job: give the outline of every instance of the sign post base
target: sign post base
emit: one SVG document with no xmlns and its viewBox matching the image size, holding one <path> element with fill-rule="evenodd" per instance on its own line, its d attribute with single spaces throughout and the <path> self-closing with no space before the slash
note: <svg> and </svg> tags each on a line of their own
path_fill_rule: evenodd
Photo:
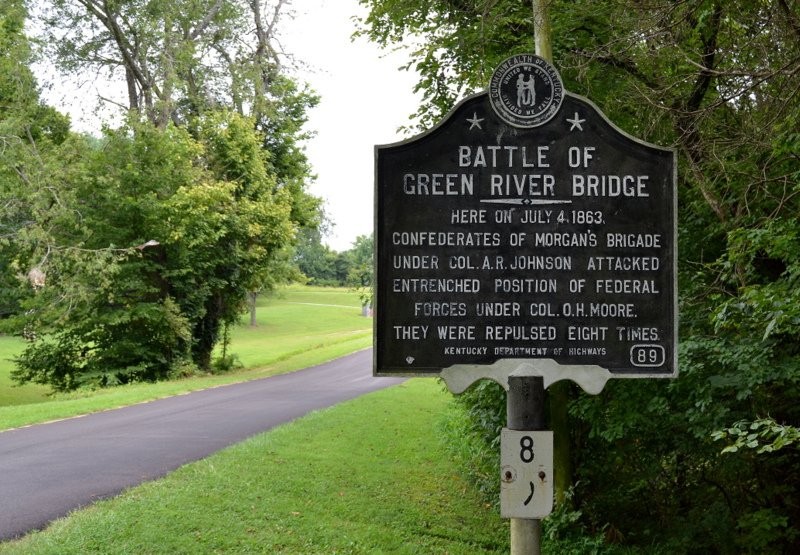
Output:
<svg viewBox="0 0 800 555">
<path fill-rule="evenodd" d="M 539 376 L 509 376 L 506 382 L 507 386 L 507 426 L 509 430 L 528 431 L 539 431 L 545 429 L 545 417 L 544 404 L 545 396 L 543 378 Z M 541 551 L 541 521 L 537 519 L 511 518 L 510 522 L 511 532 L 511 555 L 517 555 L 528 554 L 539 555 Z"/>
<path fill-rule="evenodd" d="M 553 383 L 566 379 L 574 381 L 587 393 L 595 395 L 600 393 L 612 375 L 607 369 L 594 365 L 562 365 L 551 359 L 502 359 L 491 365 L 456 365 L 443 369 L 440 374 L 450 391 L 454 394 L 462 393 L 475 382 L 481 379 L 490 379 L 501 385 L 508 392 L 510 376 L 525 377 L 532 377 L 537 376 L 543 378 L 543 389 L 547 388 Z"/>
</svg>

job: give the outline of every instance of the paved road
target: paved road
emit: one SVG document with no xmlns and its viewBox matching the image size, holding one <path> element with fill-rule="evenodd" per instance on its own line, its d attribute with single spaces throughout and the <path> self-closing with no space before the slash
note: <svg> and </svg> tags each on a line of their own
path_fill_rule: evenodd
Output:
<svg viewBox="0 0 800 555">
<path fill-rule="evenodd" d="M 329 363 L 289 374 L 207 390 L 87 416 L 0 433 L 0 540 L 13 538 L 42 527 L 78 507 L 115 495 L 126 488 L 164 475 L 182 465 L 197 460 L 248 437 L 313 411 L 403 381 L 399 379 L 371 377 L 371 350 L 365 350 Z"/>
</svg>

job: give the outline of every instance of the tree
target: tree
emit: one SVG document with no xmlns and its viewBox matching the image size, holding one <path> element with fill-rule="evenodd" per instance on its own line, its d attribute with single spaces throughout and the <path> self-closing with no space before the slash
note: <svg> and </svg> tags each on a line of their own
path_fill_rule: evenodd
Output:
<svg viewBox="0 0 800 555">
<path fill-rule="evenodd" d="M 800 418 L 796 402 L 799 380 L 797 290 L 799 141 L 796 130 L 800 114 L 800 16 L 797 3 L 777 0 L 754 3 L 695 0 L 684 2 L 551 2 L 554 58 L 568 89 L 592 98 L 615 123 L 633 135 L 680 150 L 679 197 L 680 377 L 673 382 L 615 381 L 598 397 L 571 394 L 573 460 L 577 481 L 572 499 L 583 523 L 617 541 L 642 545 L 657 543 L 675 552 L 792 552 L 800 548 L 799 477 L 784 470 L 798 467 L 798 451 L 789 447 L 760 453 L 741 449 L 723 454 L 711 435 L 742 421 L 760 423 L 768 414 L 776 425 L 797 428 Z M 530 6 L 516 2 L 487 2 L 364 0 L 370 10 L 361 31 L 383 45 L 412 44 L 412 65 L 422 74 L 418 86 L 427 100 L 418 113 L 422 127 L 431 125 L 464 93 L 484 87 L 493 68 L 509 53 L 532 50 Z M 473 415 L 492 423 L 500 411 L 492 392 L 485 407 L 475 400 Z"/>
<path fill-rule="evenodd" d="M 353 246 L 348 253 L 351 260 L 351 267 L 347 275 L 348 283 L 359 291 L 359 296 L 363 307 L 371 307 L 374 296 L 374 266 L 373 262 L 374 244 L 374 238 L 371 233 L 368 237 L 363 235 L 357 237 L 353 243 Z"/>
<path fill-rule="evenodd" d="M 335 252 L 321 242 L 321 234 L 318 229 L 304 230 L 301 234 L 301 239 L 296 248 L 295 260 L 300 270 L 315 283 L 322 285 L 330 285 L 349 286 L 365 291 L 366 298 L 372 298 L 368 291 L 372 288 L 373 260 L 373 246 L 374 242 L 372 236 L 358 236 L 354 241 L 351 248 L 342 252 Z"/>
<path fill-rule="evenodd" d="M 56 186 L 58 173 L 67 159 L 59 159 L 59 150 L 70 151 L 70 146 L 64 144 L 68 136 L 69 119 L 40 103 L 37 83 L 30 69 L 32 54 L 28 38 L 23 31 L 26 14 L 24 3 L 20 0 L 12 0 L 0 6 L 0 320 L 10 318 L 19 312 L 22 299 L 31 289 L 25 286 L 26 277 L 37 268 L 22 265 L 17 240 L 22 236 L 28 236 L 30 244 L 41 244 L 42 236 L 36 232 L 32 223 L 40 214 L 56 212 L 63 209 Z"/>
<path fill-rule="evenodd" d="M 349 273 L 348 280 L 350 284 L 359 287 L 371 287 L 373 282 L 373 265 L 374 239 L 372 234 L 368 235 L 361 235 L 356 237 L 349 252 L 352 258 L 352 268 Z"/>
<path fill-rule="evenodd" d="M 319 225 L 319 200 L 308 193 L 306 187 L 311 178 L 311 169 L 300 144 L 308 136 L 303 127 L 307 120 L 306 111 L 319 100 L 307 87 L 300 87 L 282 70 L 280 53 L 273 43 L 287 4 L 286 0 L 220 0 L 153 2 L 126 0 L 111 3 L 94 0 L 60 0 L 42 14 L 54 56 L 63 68 L 74 71 L 107 71 L 121 80 L 123 75 L 128 93 L 128 112 L 144 116 L 161 129 L 169 122 L 197 131 L 196 119 L 224 107 L 250 119 L 263 138 L 263 147 L 270 155 L 265 159 L 276 180 L 276 186 L 290 193 L 292 198 L 292 220 L 302 227 Z M 287 264 L 277 259 L 272 272 L 262 274 L 262 281 L 252 284 L 253 292 L 272 287 L 280 274 L 286 275 Z"/>
<path fill-rule="evenodd" d="M 179 123 L 217 101 L 231 89 L 224 84 L 225 75 L 220 71 L 220 58 L 225 56 L 235 38 L 235 27 L 244 28 L 244 14 L 239 5 L 225 0 L 152 2 L 140 0 L 105 2 L 94 0 L 60 0 L 39 6 L 39 14 L 48 32 L 47 39 L 55 57 L 67 71 L 98 70 L 113 76 L 122 75 L 127 95 L 128 109 L 141 114 L 162 128 L 169 121 Z"/>
<path fill-rule="evenodd" d="M 32 267 L 46 277 L 41 288 L 14 311 L 26 313 L 20 326 L 47 333 L 21 355 L 16 379 L 51 384 L 60 389 L 160 379 L 199 368 L 207 371 L 222 330 L 239 319 L 250 293 L 271 287 L 294 274 L 288 256 L 298 227 L 318 225 L 319 201 L 305 191 L 311 171 L 300 144 L 306 109 L 316 102 L 315 95 L 291 82 L 282 72 L 271 43 L 283 0 L 267 12 L 263 1 L 166 2 L 63 0 L 39 7 L 56 60 L 68 72 L 92 69 L 120 77 L 126 86 L 128 100 L 126 124 L 117 130 L 107 129 L 99 142 L 69 135 L 57 181 L 41 188 L 46 209 L 28 217 L 30 232 L 15 243 L 16 267 Z M 255 41 L 247 41 L 245 29 L 253 29 Z M 24 174 L 13 175 L 17 189 Z"/>
<path fill-rule="evenodd" d="M 265 145 L 275 155 L 276 174 L 306 177 L 305 157 L 295 143 L 303 137 L 301 129 L 306 119 L 305 110 L 318 101 L 307 88 L 301 88 L 284 74 L 281 63 L 283 55 L 274 44 L 280 20 L 288 4 L 287 0 L 171 0 L 165 3 L 142 0 L 120 0 L 112 3 L 95 0 L 58 0 L 39 5 L 38 16 L 44 27 L 48 51 L 63 69 L 72 73 L 103 72 L 113 80 L 124 82 L 127 93 L 127 111 L 138 113 L 161 128 L 170 120 L 177 125 L 186 125 L 198 114 L 224 106 L 240 114 L 253 117 L 265 137 Z"/>
<path fill-rule="evenodd" d="M 48 284 L 30 301 L 31 323 L 49 334 L 28 347 L 18 360 L 17 379 L 51 384 L 58 389 L 70 389 L 88 384 L 105 386 L 134 381 L 164 379 L 195 367 L 210 369 L 211 354 L 223 327 L 236 321 L 246 306 L 247 295 L 293 235 L 295 225 L 291 220 L 291 194 L 276 187 L 252 121 L 230 113 L 209 114 L 201 123 L 200 140 L 196 140 L 184 129 L 168 124 L 163 130 L 148 122 L 133 122 L 121 130 L 107 131 L 105 147 L 94 151 L 73 183 L 75 204 L 81 211 L 72 228 L 56 239 L 62 243 L 80 243 L 84 258 L 56 257 L 50 262 Z"/>
<path fill-rule="evenodd" d="M 296 247 L 294 259 L 300 271 L 315 284 L 324 285 L 343 285 L 336 271 L 337 254 L 326 245 L 322 243 L 321 233 L 319 229 L 306 229 L 301 231 Z"/>
<path fill-rule="evenodd" d="M 204 257 L 198 258 L 194 253 L 185 262 L 195 267 L 206 262 L 209 270 L 199 272 L 195 280 L 181 280 L 181 288 L 190 298 L 200 290 L 209 289 L 209 294 L 203 301 L 193 335 L 195 339 L 194 359 L 203 369 L 208 367 L 212 350 L 218 339 L 221 325 L 234 323 L 245 308 L 246 292 L 256 290 L 269 281 L 268 274 L 273 273 L 282 249 L 293 239 L 297 222 L 291 219 L 294 199 L 290 191 L 277 185 L 275 176 L 270 170 L 267 152 L 262 148 L 263 138 L 256 132 L 252 121 L 234 114 L 224 114 L 205 117 L 201 130 L 201 137 L 207 145 L 209 166 L 217 180 L 233 184 L 231 211 L 223 225 L 227 228 L 217 240 L 207 242 Z M 196 229 L 196 221 L 191 221 L 186 228 Z M 205 218 L 203 210 L 196 214 L 198 218 Z M 220 259 L 219 252 L 226 252 L 226 258 Z M 193 301 L 190 306 L 198 307 Z"/>
<path fill-rule="evenodd" d="M 300 144 L 308 136 L 303 127 L 307 120 L 306 111 L 318 102 L 318 97 L 305 86 L 301 87 L 286 75 L 281 63 L 282 54 L 274 44 L 280 20 L 288 4 L 287 0 L 172 0 L 168 2 L 133 0 L 106 2 L 95 0 L 58 0 L 40 7 L 39 17 L 46 30 L 45 37 L 49 52 L 64 70 L 72 72 L 102 72 L 124 83 L 127 91 L 127 111 L 141 115 L 162 129 L 170 121 L 177 125 L 192 127 L 193 118 L 224 107 L 254 120 L 254 124 L 263 136 L 265 149 L 271 153 L 269 161 L 281 187 L 287 188 L 294 196 L 293 219 L 303 225 L 317 226 L 319 201 L 306 193 L 305 186 L 310 176 L 310 168 Z"/>
<path fill-rule="evenodd" d="M 20 137 L 26 113 L 30 111 L 32 98 L 36 98 L 34 80 L 28 67 L 30 50 L 23 30 L 25 11 L 21 1 L 7 3 L 0 7 L 0 142 L 0 154 L 6 162 L 5 152 L 12 150 L 16 153 L 20 148 L 22 141 Z M 9 248 L 9 240 L 24 223 L 26 214 L 20 210 L 23 191 L 16 186 L 17 180 L 11 165 L 4 164 L 0 169 L 0 233 L 0 318 L 6 318 L 18 311 L 17 280 L 12 269 L 13 252 Z"/>
</svg>

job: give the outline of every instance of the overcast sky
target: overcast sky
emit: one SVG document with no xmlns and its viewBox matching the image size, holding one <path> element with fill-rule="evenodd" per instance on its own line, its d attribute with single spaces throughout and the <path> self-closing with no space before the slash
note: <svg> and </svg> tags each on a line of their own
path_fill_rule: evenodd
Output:
<svg viewBox="0 0 800 555">
<path fill-rule="evenodd" d="M 357 12 L 366 13 L 355 0 L 294 0 L 296 19 L 286 23 L 285 48 L 318 70 L 306 77 L 321 96 L 321 104 L 311 112 L 310 126 L 318 135 L 308 143 L 307 152 L 318 178 L 311 191 L 326 200 L 326 209 L 335 225 L 326 242 L 336 251 L 347 250 L 356 236 L 372 233 L 373 225 L 374 145 L 390 143 L 405 138 L 397 134 L 398 127 L 409 123 L 408 116 L 417 110 L 417 100 L 411 91 L 416 81 L 415 75 L 397 70 L 406 61 L 402 54 L 383 52 L 364 38 L 350 41 L 355 27 L 351 19 Z"/>
<path fill-rule="evenodd" d="M 334 251 L 348 250 L 357 236 L 371 234 L 373 225 L 374 145 L 390 143 L 404 138 L 397 133 L 398 128 L 409 123 L 408 116 L 416 110 L 417 100 L 411 91 L 417 79 L 413 75 L 397 69 L 406 62 L 404 56 L 396 52 L 386 53 L 365 39 L 350 40 L 355 28 L 352 18 L 358 13 L 367 13 L 355 0 L 293 0 L 294 19 L 283 18 L 281 40 L 284 50 L 307 64 L 307 69 L 298 72 L 297 78 L 310 84 L 322 98 L 320 104 L 310 112 L 309 128 L 317 135 L 307 143 L 307 152 L 317 178 L 310 191 L 324 200 L 326 212 L 334 225 L 325 241 Z M 108 85 L 97 79 L 75 84 L 65 83 L 41 65 L 36 70 L 51 86 L 43 91 L 46 101 L 71 115 L 74 129 L 98 133 L 102 122 L 113 123 L 119 108 L 108 103 L 98 112 L 96 108 L 98 95 L 125 102 L 121 87 Z"/>
</svg>

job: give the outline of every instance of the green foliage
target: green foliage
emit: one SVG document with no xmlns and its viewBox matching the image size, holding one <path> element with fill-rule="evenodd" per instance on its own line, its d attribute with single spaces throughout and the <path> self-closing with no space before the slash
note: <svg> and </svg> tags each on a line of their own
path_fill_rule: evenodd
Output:
<svg viewBox="0 0 800 555">
<path fill-rule="evenodd" d="M 212 372 L 216 374 L 222 374 L 242 369 L 244 366 L 237 354 L 228 354 L 215 358 L 212 362 Z"/>
<path fill-rule="evenodd" d="M 322 243 L 321 230 L 312 228 L 307 228 L 300 231 L 295 250 L 294 261 L 302 273 L 315 285 L 343 285 L 347 275 L 339 272 L 339 263 L 340 255 Z"/>
<path fill-rule="evenodd" d="M 312 135 L 303 129 L 308 120 L 307 111 L 318 104 L 320 98 L 306 86 L 301 88 L 293 81 L 285 76 L 275 73 L 270 78 L 264 100 L 258 102 L 253 114 L 256 127 L 263 139 L 263 147 L 270 155 L 268 162 L 277 180 L 277 185 L 288 192 L 292 198 L 292 220 L 304 228 L 314 229 L 321 225 L 321 200 L 307 193 L 306 186 L 312 178 L 312 171 L 301 143 Z"/>
<path fill-rule="evenodd" d="M 317 104 L 318 98 L 307 86 L 298 84 L 283 71 L 274 35 L 285 8 L 282 2 L 274 6 L 264 0 L 172 0 L 158 3 L 127 0 L 104 3 L 58 0 L 37 12 L 46 51 L 63 70 L 76 74 L 106 73 L 128 90 L 128 111 L 163 129 L 170 122 L 181 127 L 195 128 L 198 118 L 203 119 L 223 108 L 248 118 L 259 134 L 260 145 L 268 152 L 267 165 L 278 186 L 291 196 L 292 220 L 303 226 L 317 226 L 320 201 L 305 190 L 312 172 L 301 144 L 309 135 L 304 129 L 308 109 Z"/>
<path fill-rule="evenodd" d="M 712 436 L 715 441 L 726 440 L 730 443 L 721 453 L 735 453 L 740 450 L 747 449 L 754 450 L 758 454 L 772 453 L 796 444 L 800 444 L 800 428 L 794 426 L 782 425 L 769 418 L 749 422 L 741 421 L 726 429 L 714 432 Z"/>
<path fill-rule="evenodd" d="M 300 239 L 296 246 L 294 260 L 301 272 L 316 285 L 336 285 L 353 287 L 358 293 L 363 306 L 371 304 L 372 296 L 373 270 L 373 256 L 374 242 L 372 236 L 358 236 L 353 243 L 352 248 L 346 251 L 337 253 L 321 242 L 321 231 L 317 229 L 305 229 L 300 232 Z"/>
<path fill-rule="evenodd" d="M 69 120 L 51 108 L 41 104 L 36 82 L 29 67 L 32 57 L 30 43 L 24 31 L 24 24 L 27 14 L 23 0 L 7 0 L 0 9 L 0 130 L 2 150 L 6 150 L 19 142 L 13 138 L 24 130 L 26 139 L 36 142 L 47 140 L 57 144 L 63 142 L 69 129 Z"/>
<path fill-rule="evenodd" d="M 443 427 L 450 451 L 460 467 L 483 497 L 486 502 L 499 509 L 499 433 L 505 423 L 505 410 L 504 405 L 505 393 L 501 386 L 487 380 L 482 380 L 457 397 L 455 405 Z M 503 403 L 498 402 L 502 397 Z"/>
<path fill-rule="evenodd" d="M 259 285 L 279 252 L 293 237 L 290 196 L 276 187 L 252 121 L 230 113 L 209 114 L 200 124 L 200 139 L 194 139 L 186 130 L 168 124 L 163 130 L 149 123 L 133 122 L 118 131 L 106 131 L 104 148 L 90 151 L 69 184 L 77 211 L 51 237 L 58 244 L 80 243 L 81 247 L 52 250 L 47 259 L 47 284 L 28 301 L 26 325 L 37 329 L 41 336 L 18 360 L 17 380 L 51 384 L 62 391 L 88 384 L 104 386 L 134 381 L 163 379 L 175 372 L 186 373 L 191 363 L 206 371 L 222 325 L 236 321 L 244 308 L 248 292 Z"/>
<path fill-rule="evenodd" d="M 189 160 L 198 153 L 187 135 L 175 129 L 159 132 L 145 126 L 132 126 L 116 132 L 107 132 L 105 148 L 87 152 L 64 188 L 77 209 L 59 216 L 58 225 L 49 229 L 43 267 L 47 282 L 26 303 L 25 325 L 38 331 L 38 337 L 17 360 L 19 368 L 13 375 L 17 380 L 52 384 L 56 389 L 65 390 L 87 385 L 104 386 L 134 381 L 162 379 L 187 362 L 191 338 L 189 323 L 171 294 L 164 279 L 158 254 L 165 248 L 158 242 L 166 239 L 158 230 L 165 218 L 159 201 L 168 198 L 179 186 L 196 178 L 196 171 Z"/>
<path fill-rule="evenodd" d="M 47 387 L 33 384 L 21 386 L 11 380 L 10 374 L 14 367 L 12 359 L 23 351 L 24 342 L 14 337 L 0 335 L 0 411 L 14 407 L 14 411 L 21 405 L 36 404 L 46 401 L 51 390 Z M 2 428 L 2 419 L 0 415 L 0 428 Z"/>
<path fill-rule="evenodd" d="M 584 519 L 581 511 L 572 508 L 572 500 L 574 493 L 571 489 L 566 496 L 566 502 L 554 507 L 554 511 L 543 520 L 543 549 L 548 552 L 579 555 L 610 555 L 622 553 L 630 553 L 631 550 L 620 548 L 612 542 L 607 541 L 608 530 L 591 531 L 583 523 Z M 656 555 L 660 550 L 652 549 L 646 552 L 650 555 Z"/>
<path fill-rule="evenodd" d="M 177 294 L 187 302 L 181 304 L 193 323 L 193 359 L 202 368 L 208 368 L 212 349 L 218 340 L 221 325 L 235 322 L 246 307 L 247 292 L 260 289 L 283 247 L 294 238 L 295 223 L 291 221 L 292 199 L 287 191 L 276 186 L 275 177 L 270 171 L 259 134 L 255 132 L 252 120 L 230 113 L 208 115 L 201 124 L 201 140 L 205 143 L 208 168 L 215 180 L 200 187 L 182 187 L 169 207 L 170 220 L 177 223 L 171 236 L 196 246 L 193 250 L 176 253 L 181 262 L 170 270 L 170 280 Z"/>
<path fill-rule="evenodd" d="M 353 243 L 353 246 L 346 254 L 350 260 L 351 266 L 347 275 L 347 284 L 355 288 L 358 293 L 362 307 L 371 307 L 373 302 L 374 294 L 374 265 L 373 261 L 374 245 L 374 238 L 372 234 L 368 236 L 362 235 L 357 237 Z"/>
<path fill-rule="evenodd" d="M 775 544 L 775 537 L 786 537 L 793 539 L 797 537 L 797 531 L 791 527 L 787 516 L 775 510 L 767 508 L 745 514 L 737 523 L 740 536 L 747 539 L 742 541 L 740 547 L 748 552 L 769 555 L 778 555 L 785 552 L 780 546 Z"/>
<path fill-rule="evenodd" d="M 223 327 L 237 321 L 251 291 L 266 290 L 298 274 L 290 262 L 291 246 L 298 228 L 318 224 L 319 201 L 305 191 L 310 169 L 301 146 L 307 109 L 315 104 L 316 96 L 281 73 L 270 34 L 281 9 L 266 14 L 262 2 L 217 1 L 144 3 L 135 0 L 105 3 L 59 1 L 36 6 L 41 42 L 63 70 L 79 73 L 91 68 L 106 71 L 127 85 L 129 112 L 124 126 L 105 130 L 101 139 L 71 135 L 67 118 L 40 104 L 30 68 L 31 48 L 23 29 L 26 15 L 23 2 L 15 0 L 0 7 L 0 319 L 4 330 L 22 334 L 32 341 L 17 360 L 16 380 L 51 384 L 59 390 L 153 380 L 211 370 L 211 356 Z M 246 46 L 245 33 L 256 23 L 257 51 Z"/>
<path fill-rule="evenodd" d="M 11 0 L 0 5 L 0 325 L 9 326 L 3 320 L 19 312 L 25 293 L 19 289 L 19 282 L 30 268 L 18 268 L 15 258 L 16 252 L 12 244 L 13 237 L 29 228 L 35 210 L 49 211 L 47 203 L 53 200 L 44 188 L 51 177 L 48 171 L 38 171 L 37 167 L 30 167 L 29 162 L 34 161 L 41 165 L 51 162 L 51 151 L 65 141 L 69 125 L 68 119 L 40 103 L 37 85 L 29 66 L 32 59 L 30 44 L 24 30 L 26 11 L 22 0 Z M 38 145 L 38 150 L 31 151 L 30 145 Z"/>
<path fill-rule="evenodd" d="M 738 281 L 744 284 L 738 295 L 721 303 L 714 316 L 716 328 L 747 334 L 759 334 L 763 342 L 773 336 L 779 339 L 788 339 L 800 336 L 800 294 L 796 285 L 800 276 L 800 225 L 794 217 L 783 216 L 771 219 L 756 227 L 735 229 L 730 232 L 728 237 L 729 249 L 727 258 L 722 263 L 726 279 L 734 283 Z"/>
<path fill-rule="evenodd" d="M 94 321 L 85 318 L 73 325 L 68 324 L 51 339 L 47 338 L 34 342 L 16 359 L 17 369 L 12 372 L 12 377 L 18 381 L 51 385 L 55 390 L 65 391 L 83 387 L 102 387 L 141 381 L 152 381 L 169 377 L 183 364 L 188 363 L 187 348 L 191 340 L 187 323 L 172 300 L 167 299 L 162 303 L 148 303 L 140 302 L 126 310 L 96 310 Z"/>
</svg>

